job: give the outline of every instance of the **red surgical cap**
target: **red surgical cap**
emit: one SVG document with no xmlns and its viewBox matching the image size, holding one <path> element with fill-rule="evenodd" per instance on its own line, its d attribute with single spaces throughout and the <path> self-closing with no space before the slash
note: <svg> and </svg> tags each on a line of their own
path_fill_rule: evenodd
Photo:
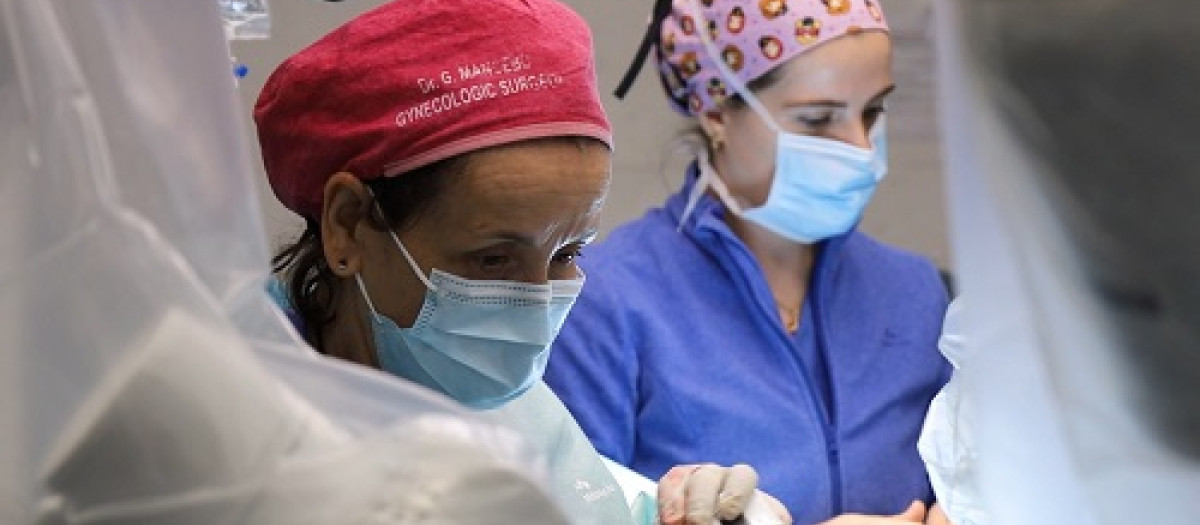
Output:
<svg viewBox="0 0 1200 525">
<path fill-rule="evenodd" d="M 396 0 L 361 15 L 285 61 L 268 80 L 256 104 L 254 112 L 266 173 L 277 198 L 288 208 L 311 219 L 320 217 L 325 182 L 336 172 L 347 171 L 363 180 L 397 175 L 466 152 L 522 140 L 559 136 L 593 137 L 611 146 L 611 129 L 598 96 L 590 30 L 578 15 L 555 0 Z"/>
</svg>

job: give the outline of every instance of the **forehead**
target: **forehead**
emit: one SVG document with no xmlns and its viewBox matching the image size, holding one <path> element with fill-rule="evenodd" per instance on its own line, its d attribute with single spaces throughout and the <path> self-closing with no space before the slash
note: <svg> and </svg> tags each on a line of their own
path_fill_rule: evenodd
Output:
<svg viewBox="0 0 1200 525">
<path fill-rule="evenodd" d="M 860 94 L 870 98 L 891 84 L 891 39 L 886 33 L 879 31 L 868 31 L 835 39 L 790 60 L 781 67 L 779 83 L 766 90 L 785 97 L 789 95 L 851 98 Z"/>
<path fill-rule="evenodd" d="M 542 200 L 571 195 L 580 196 L 602 194 L 607 188 L 610 170 L 608 149 L 596 142 L 586 139 L 565 138 L 521 143 L 493 148 L 473 153 L 464 174 L 456 182 L 453 196 L 464 201 L 473 201 L 481 205 L 496 204 L 535 204 Z"/>
<path fill-rule="evenodd" d="M 464 172 L 447 187 L 431 216 L 447 233 L 485 233 L 496 230 L 506 230 L 541 235 L 551 231 L 585 228 L 596 219 L 609 185 L 610 173 L 610 155 L 606 147 L 588 139 L 565 139 L 525 143 L 488 149 L 472 154 Z"/>
</svg>

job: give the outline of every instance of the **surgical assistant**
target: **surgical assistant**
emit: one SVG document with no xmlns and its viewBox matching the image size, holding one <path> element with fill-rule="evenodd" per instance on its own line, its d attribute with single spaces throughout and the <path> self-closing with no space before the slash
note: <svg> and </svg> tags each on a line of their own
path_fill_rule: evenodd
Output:
<svg viewBox="0 0 1200 525">
<path fill-rule="evenodd" d="M 921 522 L 924 513 L 905 511 L 915 499 L 932 504 L 932 491 L 916 445 L 926 408 L 951 371 L 936 346 L 947 299 L 935 268 L 927 260 L 883 244 L 856 230 L 861 214 L 886 170 L 885 99 L 891 91 L 890 39 L 880 6 L 872 1 L 677 1 L 660 15 L 655 49 L 668 98 L 675 108 L 694 118 L 705 142 L 677 194 L 587 251 L 582 266 L 590 279 L 556 343 L 546 377 L 602 453 L 652 478 L 674 464 L 702 459 L 750 464 L 760 472 L 762 486 L 779 496 L 799 523 L 814 523 L 846 513 L 863 513 Z"/>
</svg>

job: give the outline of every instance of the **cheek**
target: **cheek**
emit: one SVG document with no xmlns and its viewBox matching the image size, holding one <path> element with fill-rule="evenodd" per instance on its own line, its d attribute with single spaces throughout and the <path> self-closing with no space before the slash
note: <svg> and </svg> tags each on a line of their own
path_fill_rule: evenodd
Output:
<svg viewBox="0 0 1200 525">
<path fill-rule="evenodd" d="M 378 313 L 389 318 L 402 327 L 411 327 L 423 303 L 426 287 L 416 275 L 389 237 L 384 236 L 381 242 L 372 247 L 367 253 L 362 272 L 363 281 Z M 418 261 L 429 260 L 413 242 L 414 246 L 408 246 L 409 251 Z M 357 285 L 353 280 L 348 280 L 344 289 L 349 293 L 361 295 Z"/>
<path fill-rule="evenodd" d="M 759 125 L 758 129 L 746 130 L 731 136 L 727 148 L 728 165 L 722 174 L 733 193 L 746 199 L 753 205 L 761 205 L 766 199 L 773 177 L 775 162 L 776 137 L 774 131 Z"/>
<path fill-rule="evenodd" d="M 564 265 L 560 265 L 556 264 L 551 266 L 548 279 L 552 280 L 573 280 L 583 276 L 583 273 L 575 263 Z"/>
<path fill-rule="evenodd" d="M 424 286 L 422 285 L 418 290 L 410 286 L 391 295 L 383 313 L 403 328 L 411 328 L 419 313 L 424 301 Z"/>
</svg>

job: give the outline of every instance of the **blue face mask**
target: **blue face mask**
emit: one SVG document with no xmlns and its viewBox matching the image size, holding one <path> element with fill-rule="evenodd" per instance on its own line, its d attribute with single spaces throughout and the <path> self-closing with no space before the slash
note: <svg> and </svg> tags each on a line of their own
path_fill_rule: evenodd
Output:
<svg viewBox="0 0 1200 525">
<path fill-rule="evenodd" d="M 555 281 L 540 285 L 509 281 L 472 281 L 435 269 L 427 279 L 393 231 L 391 236 L 415 273 L 427 286 L 423 304 L 412 328 L 402 328 L 376 311 L 360 276 L 356 275 L 357 284 L 371 312 L 377 355 L 384 370 L 445 394 L 471 408 L 488 409 L 500 406 L 524 393 L 542 377 L 549 353 L 549 349 L 582 287 L 583 279 Z"/>
<path fill-rule="evenodd" d="M 778 128 L 771 119 L 767 121 L 778 132 L 775 171 L 767 200 L 761 207 L 742 208 L 709 163 L 706 154 L 699 159 L 701 174 L 693 192 L 701 192 L 710 186 L 730 211 L 783 237 L 799 243 L 813 243 L 847 233 L 858 223 L 878 183 L 886 174 L 886 121 L 882 117 L 872 128 L 870 138 L 873 148 L 869 150 L 834 140 L 789 133 Z"/>
</svg>

